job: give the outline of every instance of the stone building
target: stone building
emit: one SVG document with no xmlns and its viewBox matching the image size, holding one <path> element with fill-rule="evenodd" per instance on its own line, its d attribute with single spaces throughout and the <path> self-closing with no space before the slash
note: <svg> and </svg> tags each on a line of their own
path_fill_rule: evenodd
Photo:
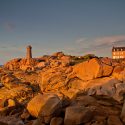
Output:
<svg viewBox="0 0 125 125">
<path fill-rule="evenodd" d="M 112 58 L 115 59 L 121 59 L 125 58 L 125 47 L 113 47 L 112 50 Z"/>
<path fill-rule="evenodd" d="M 27 50 L 26 57 L 29 61 L 32 57 L 32 48 L 30 44 L 28 47 L 27 45 Z"/>
</svg>

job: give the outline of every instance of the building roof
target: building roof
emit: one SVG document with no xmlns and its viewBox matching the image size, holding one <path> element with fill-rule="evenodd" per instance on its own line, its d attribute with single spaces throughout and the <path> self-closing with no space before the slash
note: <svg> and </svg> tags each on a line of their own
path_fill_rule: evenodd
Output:
<svg viewBox="0 0 125 125">
<path fill-rule="evenodd" d="M 114 47 L 113 46 L 112 51 L 125 51 L 125 47 Z"/>
</svg>

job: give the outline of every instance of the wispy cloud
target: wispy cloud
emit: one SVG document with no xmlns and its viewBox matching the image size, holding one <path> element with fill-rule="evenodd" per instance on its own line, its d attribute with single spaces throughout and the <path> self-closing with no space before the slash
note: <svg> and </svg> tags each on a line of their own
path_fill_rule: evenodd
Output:
<svg viewBox="0 0 125 125">
<path fill-rule="evenodd" d="M 107 36 L 103 37 L 89 38 L 80 38 L 75 41 L 75 47 L 71 47 L 73 48 L 69 47 L 71 48 L 67 50 L 72 53 L 72 52 L 78 54 L 76 55 L 81 54 L 93 53 L 100 56 L 109 56 L 111 52 L 111 48 L 114 46 L 125 46 L 125 35 L 116 35 L 114 36 Z"/>
<path fill-rule="evenodd" d="M 78 44 L 80 44 L 88 40 L 86 39 L 88 38 L 81 38 L 77 39 L 75 43 Z"/>
<path fill-rule="evenodd" d="M 9 31 L 10 32 L 14 30 L 16 26 L 15 25 L 14 23 L 10 22 L 5 22 L 4 25 L 5 30 Z"/>
<path fill-rule="evenodd" d="M 115 35 L 117 36 L 112 36 L 100 37 L 95 39 L 95 44 L 99 46 L 102 45 L 108 44 L 109 45 L 118 45 L 116 44 L 120 45 L 121 43 L 121 41 L 125 41 L 125 35 Z M 120 43 L 119 44 L 119 42 L 120 42 Z"/>
</svg>

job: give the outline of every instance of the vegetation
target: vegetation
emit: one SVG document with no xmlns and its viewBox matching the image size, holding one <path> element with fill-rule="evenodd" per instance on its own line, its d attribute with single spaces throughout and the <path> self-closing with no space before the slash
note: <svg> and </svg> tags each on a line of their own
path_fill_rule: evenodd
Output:
<svg viewBox="0 0 125 125">
<path fill-rule="evenodd" d="M 76 56 L 72 56 L 72 60 L 71 65 L 74 65 L 85 61 L 89 60 L 93 58 L 95 58 L 97 57 L 93 54 L 87 54 L 83 56 L 78 56 L 80 57 Z"/>
</svg>

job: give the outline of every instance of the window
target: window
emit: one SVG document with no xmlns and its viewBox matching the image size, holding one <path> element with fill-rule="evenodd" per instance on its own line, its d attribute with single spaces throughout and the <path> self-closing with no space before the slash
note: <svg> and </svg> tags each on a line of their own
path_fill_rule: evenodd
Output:
<svg viewBox="0 0 125 125">
<path fill-rule="evenodd" d="M 118 59 L 121 57 L 117 56 L 117 60 Z"/>
</svg>

